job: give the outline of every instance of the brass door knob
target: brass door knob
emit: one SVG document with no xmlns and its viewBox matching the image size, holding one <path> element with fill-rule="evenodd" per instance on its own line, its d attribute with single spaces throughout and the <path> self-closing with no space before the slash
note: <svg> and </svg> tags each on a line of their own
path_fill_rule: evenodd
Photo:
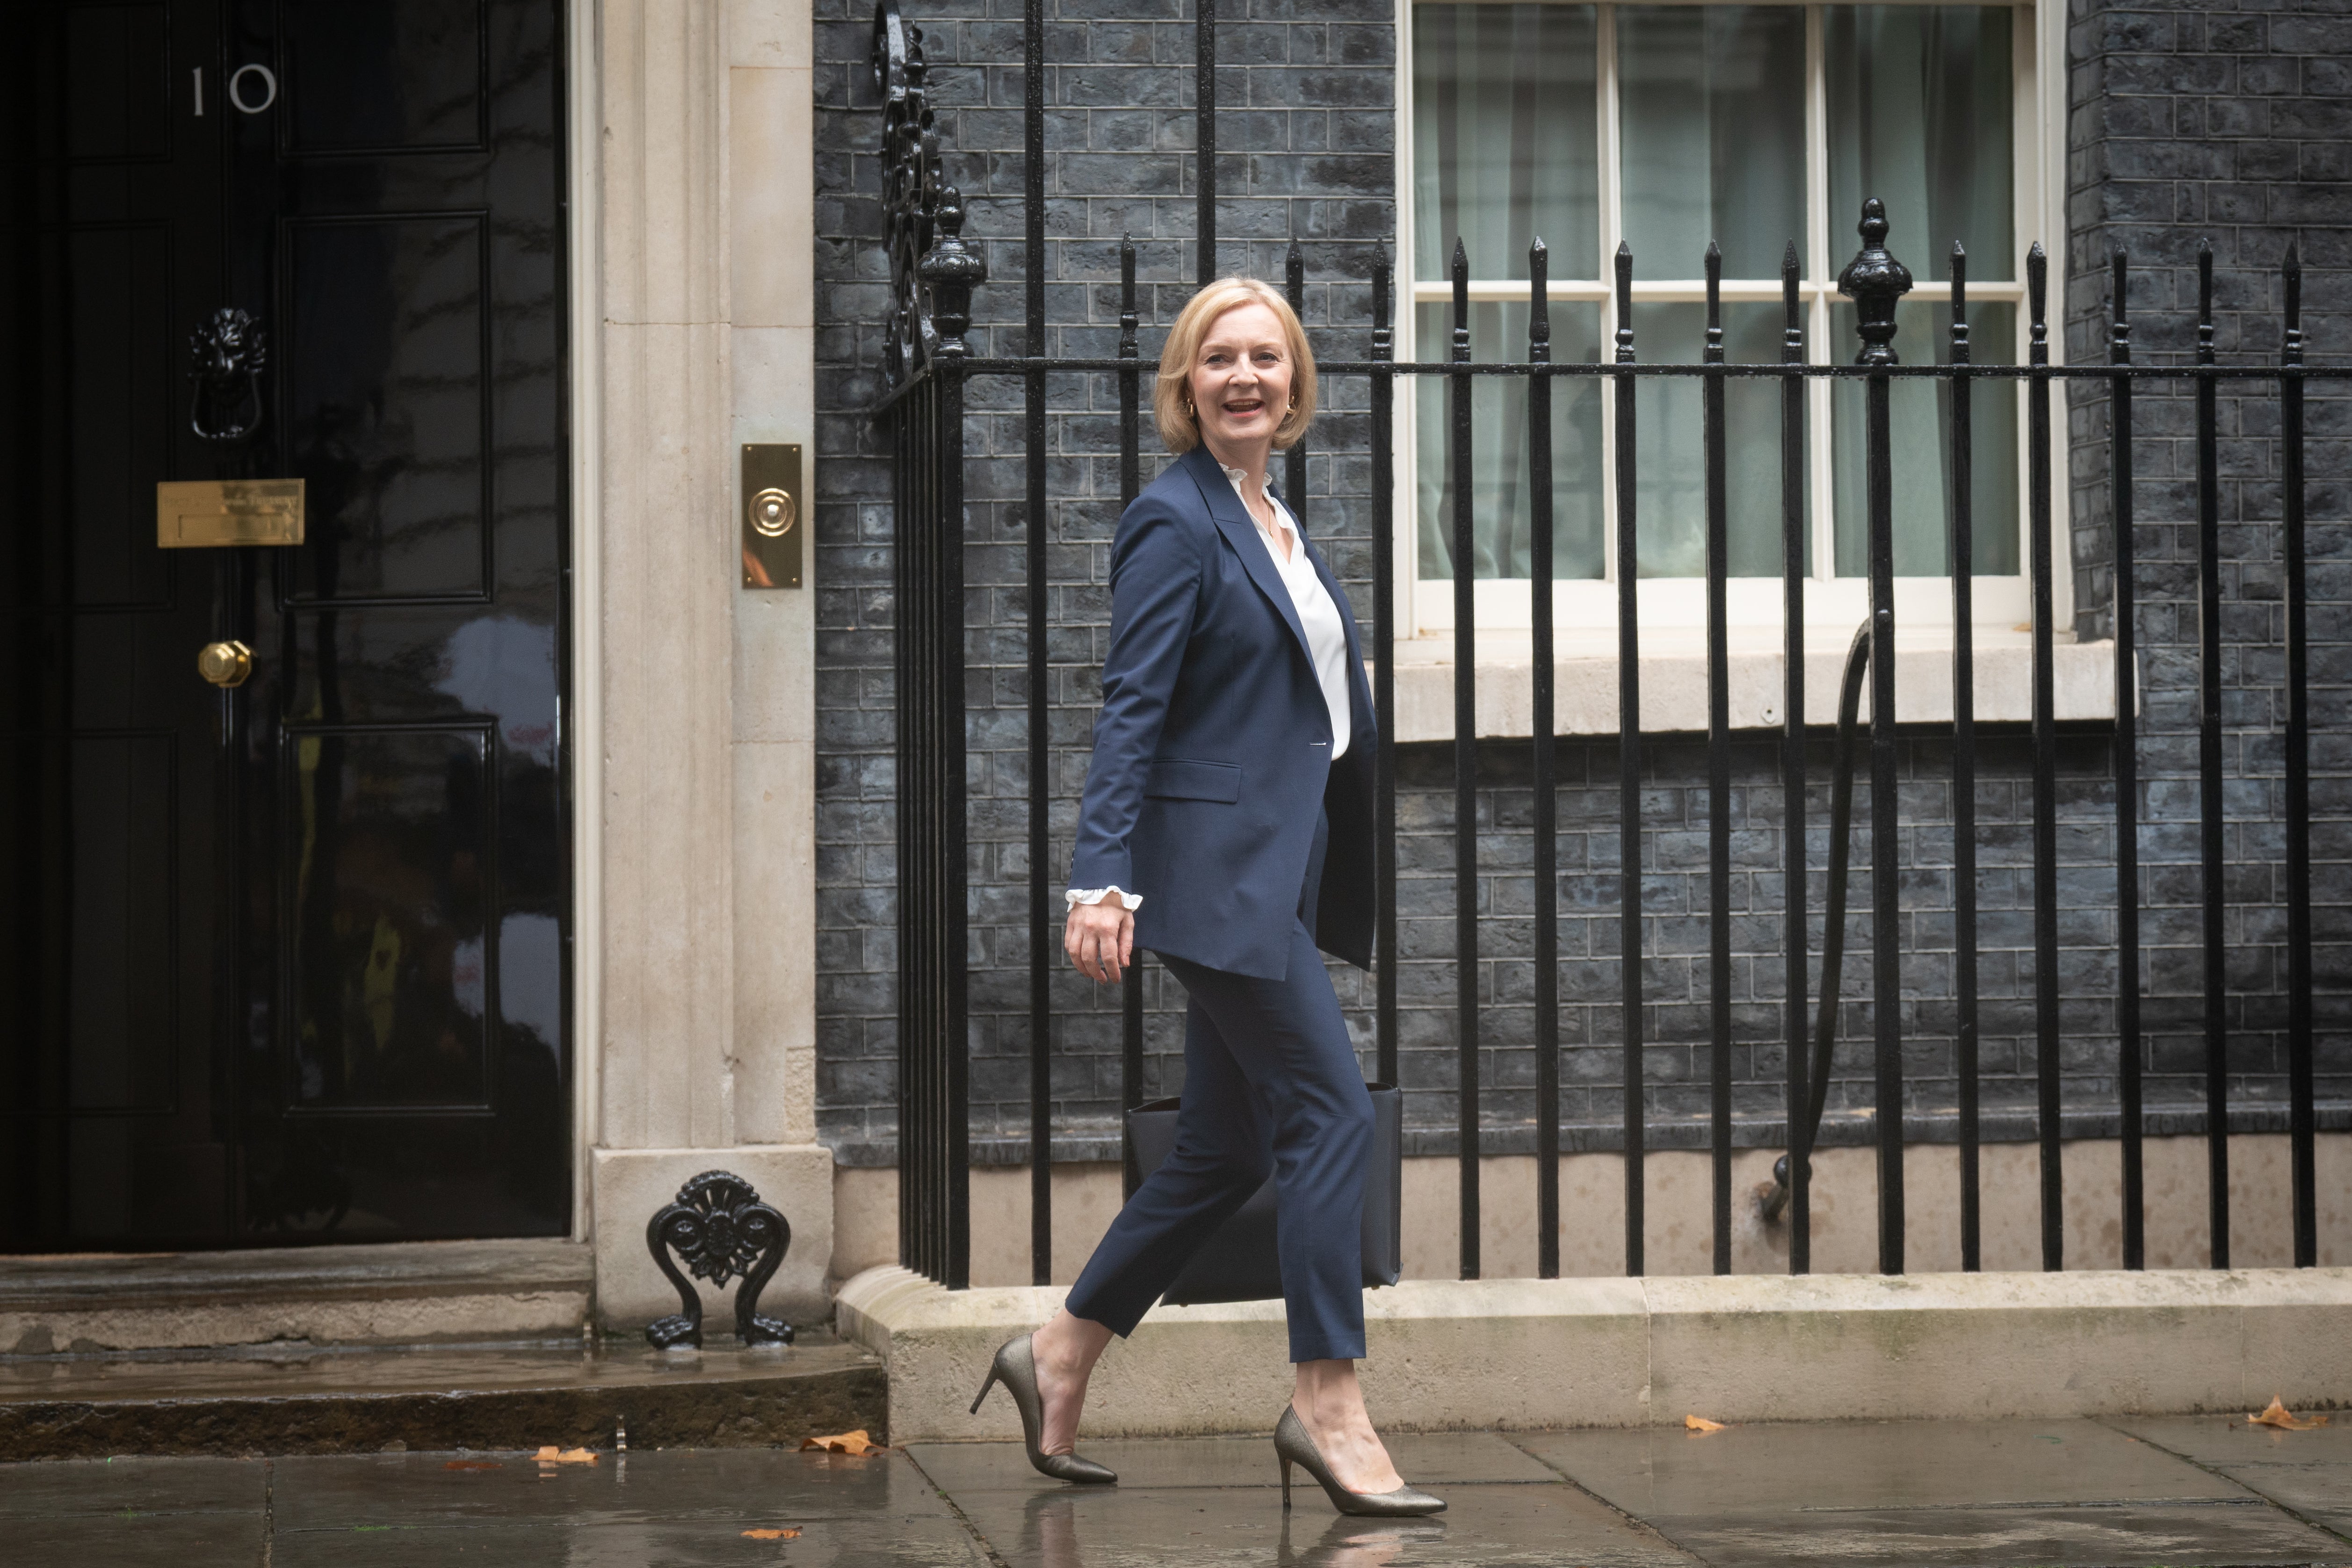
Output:
<svg viewBox="0 0 2352 1568">
<path fill-rule="evenodd" d="M 790 530 L 796 520 L 796 507 L 793 497 L 782 488 L 763 488 L 751 497 L 749 505 L 751 522 L 757 533 L 765 538 L 779 538 Z"/>
<path fill-rule="evenodd" d="M 205 681 L 221 688 L 234 688 L 245 683 L 254 671 L 254 656 L 249 647 L 238 641 L 222 641 L 209 643 L 201 650 L 197 661 L 198 672 Z"/>
</svg>

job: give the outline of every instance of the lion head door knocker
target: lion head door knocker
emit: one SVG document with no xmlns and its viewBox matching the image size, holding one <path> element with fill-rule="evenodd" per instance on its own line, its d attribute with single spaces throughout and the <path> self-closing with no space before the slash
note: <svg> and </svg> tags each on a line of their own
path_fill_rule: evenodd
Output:
<svg viewBox="0 0 2352 1568">
<path fill-rule="evenodd" d="M 226 444 L 248 440 L 261 425 L 265 407 L 261 382 L 267 361 L 266 338 L 260 327 L 242 309 L 223 307 L 192 334 L 190 341 L 192 392 L 189 420 L 193 434 L 205 442 Z"/>
<path fill-rule="evenodd" d="M 722 1291 L 732 1278 L 742 1276 L 736 1301 L 737 1335 L 744 1345 L 792 1343 L 794 1331 L 789 1324 L 757 1313 L 758 1297 L 782 1263 L 792 1239 L 789 1225 L 776 1210 L 763 1203 L 751 1185 L 730 1172 L 713 1171 L 698 1176 L 680 1188 L 676 1200 L 656 1212 L 647 1225 L 647 1244 L 656 1264 L 680 1296 L 682 1312 L 655 1321 L 646 1331 L 648 1343 L 659 1349 L 701 1344 L 701 1304 L 698 1292 L 668 1256 L 673 1249 L 694 1278 L 708 1279 Z"/>
</svg>

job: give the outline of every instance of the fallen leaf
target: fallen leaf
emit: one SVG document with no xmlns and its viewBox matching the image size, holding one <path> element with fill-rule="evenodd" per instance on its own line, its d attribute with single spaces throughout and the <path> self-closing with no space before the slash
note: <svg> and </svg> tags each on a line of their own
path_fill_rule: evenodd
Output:
<svg viewBox="0 0 2352 1568">
<path fill-rule="evenodd" d="M 503 1467 L 499 1461 L 464 1459 L 446 1461 L 443 1469 L 451 1471 L 482 1471 L 498 1469 Z"/>
<path fill-rule="evenodd" d="M 584 1464 L 594 1465 L 597 1461 L 597 1455 L 584 1448 L 560 1450 L 557 1447 L 551 1445 L 540 1448 L 535 1457 L 540 1463 Z"/>
<path fill-rule="evenodd" d="M 801 1452 L 814 1449 L 860 1457 L 871 1453 L 887 1451 L 884 1446 L 872 1443 L 867 1430 L 862 1428 L 844 1434 L 809 1437 L 801 1444 Z"/>
<path fill-rule="evenodd" d="M 758 1540 L 786 1540 L 797 1538 L 802 1532 L 798 1528 L 785 1529 L 754 1529 L 742 1531 L 741 1537 Z"/>
<path fill-rule="evenodd" d="M 2250 1425 L 2257 1424 L 2285 1430 L 2308 1430 L 2327 1425 L 2330 1417 L 2324 1415 L 2307 1419 L 2294 1416 L 2284 1406 L 2276 1395 L 2262 1413 L 2247 1416 Z"/>
<path fill-rule="evenodd" d="M 1691 1430 L 1701 1433 L 1711 1433 L 1725 1429 L 1724 1425 L 1690 1413 L 1685 1418 L 1685 1427 Z"/>
</svg>

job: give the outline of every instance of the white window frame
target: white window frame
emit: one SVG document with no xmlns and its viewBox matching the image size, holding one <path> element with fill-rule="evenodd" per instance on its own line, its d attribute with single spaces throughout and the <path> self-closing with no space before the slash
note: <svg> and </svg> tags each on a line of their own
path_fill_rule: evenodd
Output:
<svg viewBox="0 0 2352 1568">
<path fill-rule="evenodd" d="M 2027 358 L 2026 252 L 2040 238 L 2047 250 L 2051 362 L 2063 363 L 2063 179 L 2053 161 L 2064 155 L 2063 6 L 2012 4 L 2014 209 L 2012 281 L 1969 281 L 1971 301 L 2015 301 L 2016 361 Z M 1830 362 L 1836 275 L 1858 247 L 1853 215 L 1827 213 L 1826 83 L 1822 0 L 1809 0 L 1806 10 L 1808 176 L 1806 273 L 1801 283 L 1810 361 Z M 1397 398 L 1394 507 L 1396 580 L 1407 586 L 1397 621 L 1400 641 L 1450 636 L 1454 627 L 1453 580 L 1419 577 L 1418 397 L 1444 395 L 1435 378 L 1409 377 Z M 1806 591 L 1806 624 L 1841 641 L 1867 613 L 1867 579 L 1836 576 L 1830 381 L 1808 382 L 1813 563 Z M 1414 277 L 1413 188 L 1413 7 L 1418 0 L 1397 0 L 1397 263 L 1401 282 L 1396 341 L 1400 360 L 1444 359 L 1447 346 L 1416 343 L 1417 305 L 1452 300 L 1452 284 Z M 1555 582 L 1554 620 L 1563 655 L 1585 641 L 1614 650 L 1616 610 L 1614 398 L 1602 399 L 1603 577 Z M 1596 5 L 1600 181 L 1598 256 L 1605 266 L 1622 240 L 1615 1 L 1601 0 Z M 1676 649 L 1705 627 L 1705 578 L 1645 578 L 1637 588 L 1645 651 Z M 2053 388 L 2053 602 L 2072 605 L 2063 390 Z M 1949 577 L 1901 577 L 1895 580 L 1897 626 L 1948 638 L 1951 616 Z M 1534 622 L 1528 579 L 1480 579 L 1474 589 L 1478 630 L 1526 634 Z M 2019 575 L 1974 579 L 1978 624 L 2007 630 L 2030 615 L 2030 580 L 2021 566 Z M 1729 621 L 1737 628 L 1780 625 L 1782 584 L 1777 577 L 1728 580 Z M 1604 345 L 1616 326 L 1611 280 L 1550 278 L 1546 294 L 1551 301 L 1599 302 Z M 1900 213 L 1891 247 L 1918 276 L 1910 300 L 1948 301 L 1949 283 L 1932 281 L 1926 238 L 1904 242 Z M 1632 297 L 1636 303 L 1703 301 L 1704 280 L 1644 278 L 1638 256 Z M 2026 562 L 2028 456 L 2025 397 L 2017 398 L 2019 561 Z M 1526 280 L 1472 278 L 1470 301 L 1525 301 Z M 1780 300 L 1778 279 L 1724 285 L 1725 301 Z M 1877 4 L 1951 4 L 1951 0 L 1871 0 Z M 1706 4 L 1711 0 L 1639 0 L 1643 4 Z"/>
</svg>

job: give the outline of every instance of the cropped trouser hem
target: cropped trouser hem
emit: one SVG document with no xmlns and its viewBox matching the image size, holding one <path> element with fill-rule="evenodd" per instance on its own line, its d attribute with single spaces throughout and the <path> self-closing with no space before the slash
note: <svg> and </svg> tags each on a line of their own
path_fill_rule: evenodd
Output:
<svg viewBox="0 0 2352 1568">
<path fill-rule="evenodd" d="M 1323 961 L 1303 920 L 1293 927 L 1285 978 L 1277 981 L 1218 971 L 1163 955 L 1163 961 L 1189 992 L 1183 1088 L 1174 1149 L 1122 1207 L 1066 1299 L 1066 1310 L 1126 1336 L 1174 1282 L 1191 1259 L 1272 1175 L 1276 1182 L 1276 1239 L 1293 1361 L 1357 1358 L 1363 1354 L 1361 1213 L 1371 1142 L 1371 1103 Z"/>
</svg>

